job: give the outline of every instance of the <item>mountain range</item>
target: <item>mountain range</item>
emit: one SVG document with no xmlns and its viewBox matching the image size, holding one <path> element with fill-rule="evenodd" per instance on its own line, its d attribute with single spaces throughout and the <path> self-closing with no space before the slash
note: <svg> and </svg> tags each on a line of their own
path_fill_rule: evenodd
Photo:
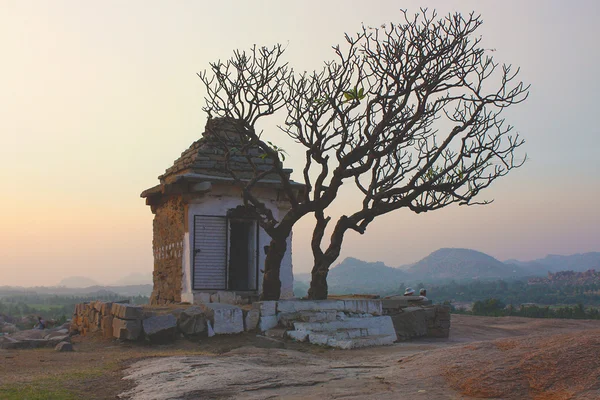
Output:
<svg viewBox="0 0 600 400">
<path fill-rule="evenodd" d="M 451 281 L 513 279 L 546 275 L 550 272 L 569 270 L 581 272 L 590 269 L 600 269 L 600 252 L 593 252 L 568 256 L 550 255 L 544 258 L 526 262 L 514 260 L 500 261 L 489 255 L 475 250 L 456 248 L 442 248 L 413 264 L 396 267 L 390 267 L 381 262 L 368 262 L 349 257 L 331 269 L 328 275 L 328 283 L 331 293 L 368 292 L 382 293 L 387 291 L 400 290 L 401 286 L 423 282 L 428 284 L 449 282 Z M 308 286 L 311 274 L 295 274 L 297 293 L 303 293 Z"/>
</svg>

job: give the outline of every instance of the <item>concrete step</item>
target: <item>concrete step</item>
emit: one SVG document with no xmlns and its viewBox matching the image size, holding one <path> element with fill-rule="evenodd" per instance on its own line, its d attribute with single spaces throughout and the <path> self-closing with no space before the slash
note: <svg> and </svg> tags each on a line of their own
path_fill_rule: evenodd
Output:
<svg viewBox="0 0 600 400">
<path fill-rule="evenodd" d="M 313 333 L 321 332 L 323 333 L 361 329 L 366 329 L 368 335 L 385 335 L 397 337 L 391 317 L 387 316 L 377 316 L 379 317 L 359 318 L 346 318 L 348 319 L 329 322 L 295 322 L 294 325 L 295 331 Z"/>
<path fill-rule="evenodd" d="M 375 346 L 392 345 L 396 340 L 396 336 L 384 335 L 371 335 L 369 336 L 361 337 L 336 341 L 334 347 L 342 349 L 350 349 Z"/>
<path fill-rule="evenodd" d="M 396 335 L 374 334 L 367 335 L 361 334 L 357 334 L 351 330 L 342 330 L 336 332 L 318 333 L 314 332 L 308 333 L 300 331 L 289 331 L 285 334 L 292 339 L 317 345 L 328 346 L 343 349 L 348 349 L 373 346 L 390 345 L 396 341 Z"/>
</svg>

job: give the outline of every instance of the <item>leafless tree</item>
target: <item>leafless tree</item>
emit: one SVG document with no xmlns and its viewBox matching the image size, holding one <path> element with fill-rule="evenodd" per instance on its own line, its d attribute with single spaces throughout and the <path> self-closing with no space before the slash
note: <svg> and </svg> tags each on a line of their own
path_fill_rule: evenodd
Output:
<svg viewBox="0 0 600 400">
<path fill-rule="evenodd" d="M 314 260 L 309 297 L 315 299 L 327 298 L 327 276 L 330 266 L 339 256 L 344 236 L 349 229 L 362 233 L 376 217 L 405 207 L 417 213 L 439 209 L 454 203 L 462 205 L 486 204 L 490 201 L 476 201 L 477 196 L 494 181 L 523 164 L 525 157 L 517 158 L 514 152 L 524 143 L 501 116 L 504 109 L 526 99 L 529 87 L 516 79 L 519 70 L 507 65 L 500 66 L 481 45 L 481 38 L 475 34 L 483 22 L 478 15 L 453 14 L 439 18 L 435 12 L 422 11 L 413 16 L 403 11 L 403 22 L 375 28 L 365 27 L 355 35 L 345 35 L 345 46 L 334 46 L 335 60 L 325 63 L 323 70 L 296 75 L 281 59 L 283 48 L 253 50 L 250 56 L 237 52 L 229 62 L 212 64 L 212 79 L 205 73 L 200 75 L 208 89 L 206 112 L 236 119 L 246 134 L 248 146 L 258 146 L 273 163 L 271 170 L 254 173 L 253 179 L 238 182 L 243 186 L 245 200 L 259 211 L 263 226 L 273 238 L 265 267 L 263 294 L 266 299 L 279 298 L 279 265 L 285 251 L 285 241 L 294 223 L 311 212 L 316 218 L 311 244 Z M 305 163 L 303 174 L 305 190 L 297 197 L 282 167 L 280 149 L 262 141 L 254 127 L 257 119 L 280 111 L 285 113 L 285 124 L 281 129 L 305 148 Z M 252 194 L 252 187 L 268 173 L 280 175 L 291 209 L 280 221 L 276 221 Z M 331 219 L 326 213 L 344 182 L 353 182 L 362 194 L 362 204 L 351 215 L 343 215 L 336 221 L 329 241 L 324 244 L 324 234 Z"/>
</svg>

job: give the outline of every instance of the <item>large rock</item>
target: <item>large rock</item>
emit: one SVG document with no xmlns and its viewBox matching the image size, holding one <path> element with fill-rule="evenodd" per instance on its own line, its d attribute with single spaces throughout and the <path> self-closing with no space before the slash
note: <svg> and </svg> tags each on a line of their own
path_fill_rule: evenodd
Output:
<svg viewBox="0 0 600 400">
<path fill-rule="evenodd" d="M 179 331 L 186 335 L 192 335 L 190 336 L 198 335 L 206 333 L 207 328 L 205 315 L 203 311 L 200 307 L 190 307 L 180 313 L 178 319 L 177 324 Z"/>
<path fill-rule="evenodd" d="M 397 334 L 398 340 L 407 340 L 415 338 L 427 336 L 428 325 L 427 316 L 425 309 L 418 307 L 403 308 L 401 312 L 391 315 L 392 320 Z"/>
<path fill-rule="evenodd" d="M 211 322 L 215 334 L 232 334 L 239 333 L 244 331 L 244 325 L 242 309 L 233 305 L 217 303 L 203 304 L 201 306 L 207 318 Z"/>
<path fill-rule="evenodd" d="M 126 320 L 118 318 L 113 318 L 112 324 L 113 330 L 113 337 L 124 340 L 137 340 L 140 336 L 142 330 L 141 321 L 137 320 Z"/>
<path fill-rule="evenodd" d="M 177 320 L 175 316 L 171 314 L 161 315 L 144 319 L 142 323 L 144 332 L 147 339 L 152 342 L 157 343 L 170 341 L 175 339 L 175 335 L 177 331 Z"/>
</svg>

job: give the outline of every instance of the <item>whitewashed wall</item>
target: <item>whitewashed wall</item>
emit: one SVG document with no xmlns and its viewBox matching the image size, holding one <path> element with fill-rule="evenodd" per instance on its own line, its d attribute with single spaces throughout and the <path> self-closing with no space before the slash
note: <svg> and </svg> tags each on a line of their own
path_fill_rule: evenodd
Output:
<svg viewBox="0 0 600 400">
<path fill-rule="evenodd" d="M 188 205 L 187 222 L 188 230 L 185 234 L 184 241 L 182 296 L 182 301 L 187 302 L 193 302 L 194 298 L 192 288 L 192 273 L 193 269 L 192 264 L 193 257 L 192 257 L 194 238 L 194 232 L 193 228 L 195 215 L 204 215 L 225 216 L 229 210 L 244 204 L 241 197 L 232 193 L 230 195 L 216 194 L 220 192 L 214 188 L 211 192 L 202 195 Z M 287 245 L 287 251 L 282 262 L 280 271 L 281 289 L 281 298 L 289 298 L 293 297 L 292 239 L 290 234 Z M 261 228 L 259 228 L 259 274 L 258 278 L 259 292 L 262 292 L 262 285 L 264 265 L 266 256 L 263 249 L 265 245 L 270 243 L 270 236 Z M 276 201 L 261 199 L 265 204 L 272 211 L 275 218 L 278 219 L 286 209 L 279 209 Z"/>
</svg>

